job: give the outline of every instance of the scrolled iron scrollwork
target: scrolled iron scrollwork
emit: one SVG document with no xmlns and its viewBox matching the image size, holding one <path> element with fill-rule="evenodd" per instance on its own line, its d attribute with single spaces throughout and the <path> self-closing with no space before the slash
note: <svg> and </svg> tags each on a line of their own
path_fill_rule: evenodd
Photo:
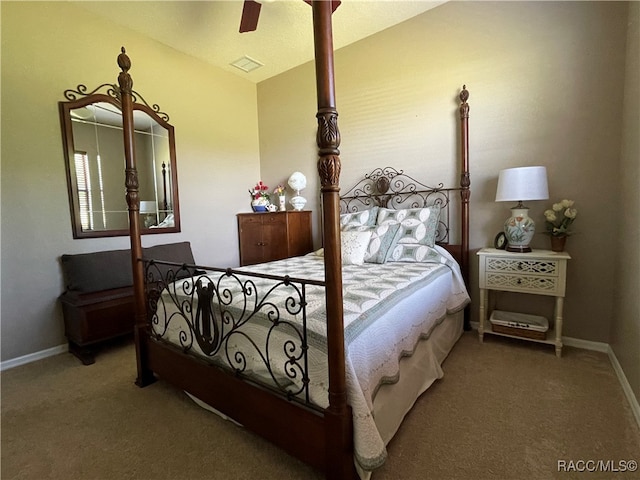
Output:
<svg viewBox="0 0 640 480">
<path fill-rule="evenodd" d="M 149 300 L 148 313 L 152 337 L 160 341 L 166 341 L 173 334 L 183 352 L 205 357 L 236 375 L 271 389 L 292 400 L 309 403 L 308 339 L 305 295 L 307 283 L 320 284 L 324 283 L 225 269 L 213 269 L 151 260 L 145 262 L 146 289 Z"/>
<path fill-rule="evenodd" d="M 140 100 L 144 105 L 145 105 L 156 113 L 163 120 L 168 123 L 170 119 L 169 115 L 165 112 L 162 112 L 158 104 L 154 104 L 152 105 L 147 102 L 142 95 L 134 90 L 130 93 L 132 94 L 133 102 L 138 104 Z"/>
<path fill-rule="evenodd" d="M 115 100 L 118 105 L 121 105 L 121 99 L 120 88 L 114 84 L 107 83 L 102 84 L 90 91 L 86 85 L 80 84 L 74 89 L 66 89 L 63 94 L 66 100 L 73 101 L 77 100 L 83 97 L 87 97 L 95 94 L 102 93 Z M 140 103 L 140 102 L 149 108 L 163 120 L 168 123 L 170 119 L 169 115 L 165 112 L 161 111 L 160 107 L 157 103 L 152 105 L 147 102 L 142 95 L 134 90 L 131 90 L 132 102 L 136 103 Z"/>
<path fill-rule="evenodd" d="M 117 85 L 108 83 L 100 85 L 91 91 L 88 91 L 88 87 L 83 84 L 79 84 L 74 91 L 74 89 L 68 89 L 64 91 L 64 96 L 67 100 L 71 101 L 76 100 L 80 98 L 89 96 L 97 93 L 104 88 L 106 95 L 110 97 L 115 99 L 119 104 L 120 102 L 119 89 Z"/>
<path fill-rule="evenodd" d="M 445 244 L 449 242 L 450 225 L 451 192 L 461 190 L 461 188 L 445 188 L 443 183 L 432 186 L 421 183 L 405 173 L 392 167 L 375 168 L 352 187 L 340 198 L 341 213 L 353 213 L 374 207 L 397 209 L 410 208 L 422 208 L 434 205 L 440 206 L 440 218 L 436 234 L 436 243 Z"/>
</svg>

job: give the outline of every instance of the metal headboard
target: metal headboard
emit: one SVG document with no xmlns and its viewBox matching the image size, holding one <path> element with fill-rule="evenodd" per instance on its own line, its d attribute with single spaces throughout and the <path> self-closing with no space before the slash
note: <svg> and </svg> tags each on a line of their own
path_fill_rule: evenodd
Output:
<svg viewBox="0 0 640 480">
<path fill-rule="evenodd" d="M 435 240 L 439 244 L 448 244 L 450 231 L 451 192 L 459 192 L 461 187 L 447 188 L 441 183 L 436 186 L 428 186 L 407 175 L 401 170 L 399 171 L 392 167 L 376 168 L 357 183 L 340 198 L 340 213 L 352 213 L 368 209 L 376 206 L 386 208 L 396 209 L 411 208 L 422 208 L 434 205 L 440 206 L 440 218 Z"/>
</svg>

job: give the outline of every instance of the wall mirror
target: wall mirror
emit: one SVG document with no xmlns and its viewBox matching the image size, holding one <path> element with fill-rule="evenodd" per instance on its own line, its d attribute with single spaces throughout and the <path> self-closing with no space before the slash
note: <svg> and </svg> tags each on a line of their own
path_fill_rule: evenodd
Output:
<svg viewBox="0 0 640 480">
<path fill-rule="evenodd" d="M 76 90 L 65 90 L 66 101 L 59 102 L 73 232 L 74 238 L 88 238 L 129 235 L 129 217 L 126 199 L 123 120 L 116 86 L 106 84 L 87 94 L 85 86 L 79 85 Z M 134 91 L 133 113 L 134 117 L 134 139 L 139 185 L 141 233 L 146 234 L 180 232 L 180 223 L 174 129 L 168 122 L 169 117 L 156 106 L 151 107 Z M 107 94 L 95 93 L 102 87 L 107 87 Z"/>
</svg>

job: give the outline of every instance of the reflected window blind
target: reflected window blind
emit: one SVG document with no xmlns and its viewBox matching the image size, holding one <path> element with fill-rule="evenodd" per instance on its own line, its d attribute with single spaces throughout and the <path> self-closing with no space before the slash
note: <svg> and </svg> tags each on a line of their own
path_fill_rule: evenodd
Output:
<svg viewBox="0 0 640 480">
<path fill-rule="evenodd" d="M 74 154 L 75 169 L 78 194 L 81 226 L 83 230 L 93 230 L 93 215 L 91 209 L 91 204 L 90 200 L 91 196 L 91 184 L 89 170 L 89 164 L 87 152 L 76 151 Z"/>
</svg>

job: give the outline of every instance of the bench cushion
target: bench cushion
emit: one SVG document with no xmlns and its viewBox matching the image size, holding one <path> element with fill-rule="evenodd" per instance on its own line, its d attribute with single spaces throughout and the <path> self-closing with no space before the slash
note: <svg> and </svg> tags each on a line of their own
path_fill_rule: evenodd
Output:
<svg viewBox="0 0 640 480">
<path fill-rule="evenodd" d="M 66 289 L 70 291 L 85 293 L 129 287 L 133 284 L 130 250 L 124 249 L 71 255 L 65 254 L 61 256 L 61 261 Z M 180 263 L 195 264 L 191 249 L 190 242 L 178 242 L 178 243 L 159 245 L 142 249 L 144 258 Z"/>
<path fill-rule="evenodd" d="M 82 254 L 62 255 L 61 260 L 67 290 L 75 291 L 84 293 L 125 287 L 133 285 L 130 250 L 115 250 Z"/>
</svg>

